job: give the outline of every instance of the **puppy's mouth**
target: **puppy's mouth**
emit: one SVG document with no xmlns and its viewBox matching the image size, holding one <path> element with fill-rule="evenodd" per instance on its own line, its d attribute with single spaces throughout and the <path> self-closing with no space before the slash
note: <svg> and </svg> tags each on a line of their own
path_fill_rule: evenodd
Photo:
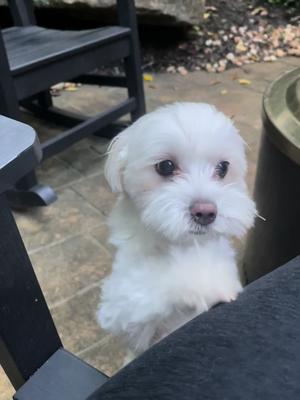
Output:
<svg viewBox="0 0 300 400">
<path fill-rule="evenodd" d="M 208 227 L 204 226 L 198 226 L 194 227 L 189 230 L 189 234 L 200 236 L 201 235 L 205 235 L 208 231 Z"/>
</svg>

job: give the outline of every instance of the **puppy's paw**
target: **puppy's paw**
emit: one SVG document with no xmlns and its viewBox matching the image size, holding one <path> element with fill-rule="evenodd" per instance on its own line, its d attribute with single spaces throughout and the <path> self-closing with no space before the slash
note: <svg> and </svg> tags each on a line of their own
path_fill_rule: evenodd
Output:
<svg viewBox="0 0 300 400">
<path fill-rule="evenodd" d="M 239 284 L 235 286 L 237 287 L 231 288 L 229 291 L 228 289 L 223 291 L 224 290 L 220 291 L 219 296 L 220 302 L 231 302 L 236 300 L 238 296 L 243 290 L 241 284 Z"/>
<path fill-rule="evenodd" d="M 123 361 L 123 367 L 124 367 L 130 363 L 136 358 L 136 354 L 132 351 L 131 350 L 127 350 L 126 354 Z"/>
</svg>

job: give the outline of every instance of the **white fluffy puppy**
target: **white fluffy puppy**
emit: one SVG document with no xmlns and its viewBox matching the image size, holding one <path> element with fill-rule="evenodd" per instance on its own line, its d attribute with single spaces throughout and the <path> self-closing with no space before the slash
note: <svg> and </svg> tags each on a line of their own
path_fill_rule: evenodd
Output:
<svg viewBox="0 0 300 400">
<path fill-rule="evenodd" d="M 115 245 L 117 250 L 111 274 L 104 281 L 98 319 L 102 328 L 123 339 L 131 352 L 139 354 L 195 316 L 207 310 L 216 303 L 234 300 L 242 289 L 230 238 L 242 236 L 254 221 L 255 205 L 248 196 L 245 181 L 246 164 L 243 142 L 231 120 L 208 104 L 177 103 L 159 109 L 141 118 L 114 139 L 110 149 L 106 166 L 106 177 L 113 191 L 120 194 L 109 222 L 111 230 L 110 242 Z"/>
</svg>

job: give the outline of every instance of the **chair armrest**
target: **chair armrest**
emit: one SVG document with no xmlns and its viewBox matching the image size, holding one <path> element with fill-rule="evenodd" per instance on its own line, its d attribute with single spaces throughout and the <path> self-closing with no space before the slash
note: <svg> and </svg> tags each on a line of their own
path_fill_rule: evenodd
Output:
<svg viewBox="0 0 300 400">
<path fill-rule="evenodd" d="M 42 157 L 42 152 L 36 133 L 32 128 L 25 124 L 2 116 L 0 114 L 0 193 L 4 192 L 10 188 L 22 177 L 36 166 Z"/>
<path fill-rule="evenodd" d="M 107 381 L 108 377 L 102 373 L 78 358 L 61 347 L 56 351 L 34 375 L 18 390 L 14 396 L 14 400 L 57 400 L 61 399 L 66 400 L 87 400 L 90 395 Z"/>
</svg>

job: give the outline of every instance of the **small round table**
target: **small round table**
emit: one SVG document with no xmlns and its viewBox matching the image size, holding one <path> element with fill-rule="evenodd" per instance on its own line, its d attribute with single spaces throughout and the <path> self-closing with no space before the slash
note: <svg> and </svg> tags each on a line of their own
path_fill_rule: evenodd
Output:
<svg viewBox="0 0 300 400">
<path fill-rule="evenodd" d="M 263 96 L 263 132 L 258 163 L 254 194 L 258 212 L 263 218 L 257 218 L 254 229 L 249 234 L 244 260 L 244 272 L 248 283 L 271 271 L 276 267 L 283 264 L 300 253 L 300 67 L 284 74 L 271 84 Z"/>
</svg>

